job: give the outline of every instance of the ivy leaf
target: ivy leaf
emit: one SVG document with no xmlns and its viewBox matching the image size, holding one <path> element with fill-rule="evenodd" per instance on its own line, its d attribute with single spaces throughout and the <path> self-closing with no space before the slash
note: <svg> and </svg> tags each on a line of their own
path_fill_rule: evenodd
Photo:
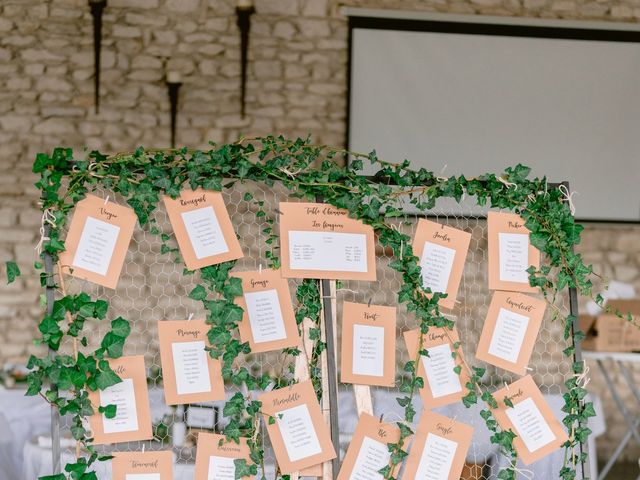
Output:
<svg viewBox="0 0 640 480">
<path fill-rule="evenodd" d="M 100 412 L 98 413 L 103 413 L 107 419 L 111 419 L 115 418 L 117 409 L 117 405 L 113 404 L 110 404 L 106 406 L 99 406 L 98 411 Z"/>
<path fill-rule="evenodd" d="M 122 379 L 114 372 L 110 368 L 107 370 L 102 370 L 97 373 L 95 379 L 96 385 L 99 390 L 104 390 L 109 387 L 122 382 Z"/>
<path fill-rule="evenodd" d="M 207 292 L 205 288 L 201 285 L 198 285 L 189 293 L 188 297 L 192 299 L 197 301 L 201 301 L 205 299 L 207 296 Z"/>
<path fill-rule="evenodd" d="M 16 278 L 20 276 L 21 274 L 20 270 L 17 264 L 13 261 L 6 261 L 6 268 L 7 284 L 10 284 L 14 282 Z"/>
<path fill-rule="evenodd" d="M 130 334 L 131 328 L 129 322 L 121 317 L 118 317 L 111 322 L 112 333 L 119 337 L 126 338 Z"/>
</svg>

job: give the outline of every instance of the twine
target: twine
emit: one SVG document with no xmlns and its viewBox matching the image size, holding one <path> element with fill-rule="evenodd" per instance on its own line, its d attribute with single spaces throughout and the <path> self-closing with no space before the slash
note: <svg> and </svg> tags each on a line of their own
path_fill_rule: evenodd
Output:
<svg viewBox="0 0 640 480">
<path fill-rule="evenodd" d="M 501 177 L 497 177 L 497 180 L 501 182 L 503 184 L 508 188 L 512 186 L 514 187 L 514 191 L 518 189 L 518 185 L 512 182 L 507 181 L 507 180 L 500 176 Z"/>
<path fill-rule="evenodd" d="M 39 230 L 40 234 L 40 238 L 35 248 L 39 256 L 42 252 L 42 247 L 45 241 L 49 241 L 51 238 L 45 235 L 45 225 L 47 224 L 56 229 L 55 217 L 51 211 L 51 210 L 47 208 L 43 212 L 41 220 L 41 225 Z"/>
<path fill-rule="evenodd" d="M 562 184 L 558 187 L 563 196 L 562 200 L 568 202 L 569 207 L 572 215 L 575 215 L 575 207 L 572 199 L 573 195 L 577 194 L 579 192 L 575 191 L 570 193 L 567 187 L 563 184 Z"/>
</svg>

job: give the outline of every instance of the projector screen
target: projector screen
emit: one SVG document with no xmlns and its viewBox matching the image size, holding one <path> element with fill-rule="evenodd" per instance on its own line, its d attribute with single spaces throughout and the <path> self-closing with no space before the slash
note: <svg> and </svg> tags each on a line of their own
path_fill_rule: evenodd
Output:
<svg viewBox="0 0 640 480">
<path fill-rule="evenodd" d="M 639 31 L 504 25 L 351 17 L 350 21 L 351 47 L 350 52 L 349 149 L 364 152 L 375 149 L 380 158 L 392 161 L 410 160 L 415 168 L 423 167 L 445 176 L 459 174 L 470 176 L 488 172 L 501 173 L 505 167 L 521 163 L 532 167 L 534 176 L 546 176 L 550 182 L 570 181 L 578 220 L 640 221 L 640 42 Z"/>
</svg>

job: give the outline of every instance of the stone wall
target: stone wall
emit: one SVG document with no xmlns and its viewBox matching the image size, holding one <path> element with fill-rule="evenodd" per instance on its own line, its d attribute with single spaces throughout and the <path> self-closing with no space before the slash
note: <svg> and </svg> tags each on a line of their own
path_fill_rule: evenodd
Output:
<svg viewBox="0 0 640 480">
<path fill-rule="evenodd" d="M 92 24 L 86 0 L 3 0 L 0 4 L 0 260 L 16 259 L 26 274 L 13 285 L 0 288 L 0 362 L 24 362 L 35 347 L 30 343 L 40 311 L 38 281 L 29 273 L 41 219 L 36 204 L 38 195 L 30 169 L 35 153 L 60 145 L 72 146 L 80 153 L 84 147 L 110 152 L 132 149 L 140 145 L 161 147 L 169 145 L 169 108 L 164 80 L 165 70 L 179 70 L 184 80 L 180 100 L 177 143 L 202 148 L 210 139 L 218 142 L 233 141 L 241 134 L 282 133 L 290 137 L 311 134 L 316 141 L 341 145 L 345 136 L 347 41 L 346 19 L 340 15 L 339 5 L 508 16 L 636 21 L 640 16 L 639 0 L 423 0 L 257 0 L 252 29 L 246 119 L 239 116 L 239 39 L 232 0 L 110 0 L 104 16 L 101 113 L 96 115 L 93 109 L 93 77 Z M 640 226 L 588 225 L 580 251 L 608 277 L 633 282 L 640 290 Z M 626 429 L 625 422 L 606 407 L 610 428 L 602 443 L 601 455 L 608 455 Z M 608 407 L 612 403 L 608 392 L 598 381 L 594 371 L 592 384 L 602 395 Z M 637 459 L 640 449 L 629 452 L 629 458 Z"/>
</svg>

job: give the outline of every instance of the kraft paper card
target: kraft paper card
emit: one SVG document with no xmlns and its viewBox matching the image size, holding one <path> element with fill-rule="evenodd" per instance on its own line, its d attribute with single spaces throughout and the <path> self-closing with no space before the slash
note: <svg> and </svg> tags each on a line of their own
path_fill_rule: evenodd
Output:
<svg viewBox="0 0 640 480">
<path fill-rule="evenodd" d="M 324 421 L 320 407 L 314 390 L 311 381 L 306 381 L 263 394 L 258 398 L 262 403 L 262 410 L 266 426 L 281 473 L 289 474 L 332 459 L 336 457 L 336 453 L 332 444 L 328 428 Z"/>
<path fill-rule="evenodd" d="M 471 443 L 474 429 L 469 425 L 455 421 L 449 418 L 430 411 L 423 411 L 420 421 L 417 427 L 415 438 L 408 456 L 403 478 L 407 480 L 414 479 L 447 480 L 459 480 L 465 464 L 466 455 Z"/>
<path fill-rule="evenodd" d="M 382 480 L 383 476 L 378 471 L 390 463 L 390 454 L 387 444 L 397 443 L 400 437 L 400 430 L 391 424 L 385 423 L 366 413 L 362 413 L 348 448 L 336 480 L 349 480 L 353 479 L 364 480 Z M 396 467 L 399 471 L 400 464 Z M 398 474 L 396 470 L 394 477 Z"/>
<path fill-rule="evenodd" d="M 163 375 L 163 382 L 165 401 L 167 405 L 198 403 L 225 399 L 224 384 L 221 371 L 221 360 L 213 359 L 205 349 L 209 344 L 207 337 L 209 327 L 204 320 L 186 320 L 184 321 L 162 321 L 158 322 L 159 345 Z"/>
<path fill-rule="evenodd" d="M 112 289 L 116 288 L 137 219 L 135 212 L 130 208 L 113 203 L 92 195 L 87 195 L 86 198 L 77 203 L 65 242 L 66 250 L 60 254 L 60 262 L 65 273 Z"/>
<path fill-rule="evenodd" d="M 342 317 L 341 378 L 342 383 L 385 386 L 390 387 L 395 386 L 396 313 L 396 307 L 371 305 L 348 302 L 344 302 Z"/>
<path fill-rule="evenodd" d="M 511 429 L 517 436 L 513 441 L 514 447 L 525 465 L 528 465 L 551 453 L 560 447 L 568 438 L 564 427 L 556 418 L 530 374 L 497 391 L 493 395 L 498 404 L 498 408 L 493 411 L 495 418 L 503 430 Z M 509 399 L 514 407 L 505 405 L 505 398 Z"/>
<path fill-rule="evenodd" d="M 111 368 L 123 381 L 103 390 L 88 393 L 95 412 L 90 418 L 90 424 L 95 444 L 107 444 L 151 439 L 153 437 L 148 394 L 146 370 L 143 356 L 127 356 L 108 360 Z M 117 405 L 116 416 L 108 420 L 104 414 L 98 412 L 98 406 L 105 407 L 112 404 Z"/>
<path fill-rule="evenodd" d="M 245 459 L 247 464 L 251 464 L 250 455 L 250 450 L 246 438 L 239 438 L 239 443 L 229 440 L 223 435 L 200 432 L 197 437 L 197 447 L 195 469 L 195 480 L 236 480 L 235 471 L 235 459 Z M 241 478 L 247 479 L 252 478 L 249 476 L 245 476 Z"/>
<path fill-rule="evenodd" d="M 348 280 L 376 280 L 374 237 L 373 228 L 355 219 L 349 218 L 346 210 L 339 209 L 327 204 L 281 202 L 279 206 L 280 212 L 280 236 L 282 263 L 282 275 L 287 278 L 306 278 Z"/>
<path fill-rule="evenodd" d="M 164 195 L 163 200 L 183 258 L 188 270 L 194 270 L 232 260 L 242 258 L 243 254 L 234 230 L 221 193 L 200 189 L 182 191 L 179 197 L 174 199 Z"/>
<path fill-rule="evenodd" d="M 112 480 L 173 480 L 173 453 L 170 451 L 151 451 L 149 452 L 114 452 L 112 462 Z"/>
<path fill-rule="evenodd" d="M 239 326 L 241 341 L 249 343 L 252 352 L 264 352 L 283 349 L 289 347 L 296 347 L 300 345 L 300 338 L 291 299 L 288 281 L 282 277 L 280 270 L 264 269 L 260 271 L 238 272 L 232 272 L 232 276 L 240 278 L 242 282 L 243 295 L 236 298 L 236 302 L 244 311 L 243 318 Z"/>
<path fill-rule="evenodd" d="M 420 263 L 422 274 L 423 286 L 434 292 L 446 293 L 448 297 L 440 299 L 439 304 L 443 307 L 452 309 L 455 305 L 457 295 L 471 238 L 471 234 L 462 230 L 443 225 L 424 219 L 419 219 L 413 242 L 413 253 L 420 258 Z"/>
<path fill-rule="evenodd" d="M 519 375 L 524 375 L 532 353 L 543 318 L 546 307 L 545 301 L 520 293 L 496 291 L 493 296 L 485 321 L 476 354 L 476 358 Z"/>
<path fill-rule="evenodd" d="M 535 293 L 539 289 L 529 285 L 529 275 L 526 271 L 531 265 L 539 269 L 540 263 L 540 252 L 530 243 L 529 236 L 530 232 L 524 225 L 524 220 L 517 214 L 498 212 L 488 212 L 487 220 L 488 224 L 489 289 L 496 290 L 516 291 L 528 293 Z"/>
<path fill-rule="evenodd" d="M 425 410 L 460 401 L 468 392 L 466 385 L 469 380 L 469 376 L 463 365 L 462 348 L 457 349 L 458 354 L 454 358 L 453 354 L 456 350 L 455 345 L 459 340 L 457 329 L 449 329 L 434 327 L 430 327 L 427 333 L 422 335 L 423 340 L 422 349 L 418 366 L 418 375 L 424 379 L 424 387 L 419 389 Z M 415 361 L 418 352 L 419 342 L 419 329 L 404 332 L 405 341 L 411 360 Z M 455 370 L 456 366 L 460 371 L 459 375 Z M 424 354 L 425 349 L 428 355 Z"/>
</svg>

